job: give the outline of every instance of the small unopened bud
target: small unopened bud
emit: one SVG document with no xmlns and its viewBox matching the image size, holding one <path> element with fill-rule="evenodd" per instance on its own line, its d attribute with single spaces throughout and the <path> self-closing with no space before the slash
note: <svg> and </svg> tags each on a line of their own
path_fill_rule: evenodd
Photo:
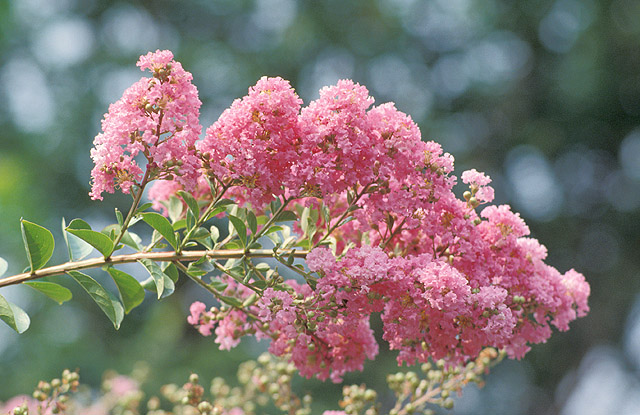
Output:
<svg viewBox="0 0 640 415">
<path fill-rule="evenodd" d="M 445 399 L 445 400 L 442 405 L 443 408 L 448 409 L 452 409 L 454 405 L 454 403 L 453 399 L 449 397 L 450 398 Z"/>
<path fill-rule="evenodd" d="M 198 404 L 198 410 L 203 414 L 207 414 L 212 411 L 213 407 L 210 402 L 205 401 L 203 401 Z"/>
<path fill-rule="evenodd" d="M 38 389 L 48 394 L 51 390 L 52 384 L 51 386 L 48 382 L 40 381 L 38 385 Z M 59 382 L 58 381 L 58 385 L 52 387 L 55 387 L 59 386 Z"/>
<path fill-rule="evenodd" d="M 469 191 L 465 191 L 463 194 L 464 199 L 467 201 L 469 201 L 472 196 L 471 192 Z"/>
<path fill-rule="evenodd" d="M 193 384 L 197 384 L 199 382 L 199 378 L 198 374 L 194 373 L 192 373 L 189 377 L 189 382 Z"/>
</svg>

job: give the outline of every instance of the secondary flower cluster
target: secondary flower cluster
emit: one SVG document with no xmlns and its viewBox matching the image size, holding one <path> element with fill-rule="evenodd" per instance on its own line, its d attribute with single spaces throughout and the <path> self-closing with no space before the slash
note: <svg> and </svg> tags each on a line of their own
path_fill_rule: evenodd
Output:
<svg viewBox="0 0 640 415">
<path fill-rule="evenodd" d="M 193 303 L 189 320 L 206 336 L 214 330 L 221 348 L 232 348 L 245 333 L 270 338 L 272 354 L 289 356 L 303 375 L 338 381 L 345 372 L 362 368 L 363 362 L 375 356 L 379 349 L 369 325 L 370 314 L 382 312 L 383 336 L 391 349 L 399 350 L 398 361 L 412 363 L 442 358 L 454 366 L 473 360 L 485 346 L 504 348 L 511 357 L 521 358 L 533 343 L 543 342 L 551 335 L 551 325 L 565 331 L 572 320 L 588 313 L 589 286 L 582 275 L 573 270 L 563 274 L 545 263 L 546 249 L 528 235 L 530 231 L 522 219 L 506 205 L 477 208 L 494 200 L 489 177 L 473 169 L 462 173 L 461 179 L 469 188 L 460 200 L 454 193 L 453 156 L 444 153 L 439 143 L 422 141 L 418 126 L 390 103 L 375 106 L 365 87 L 345 79 L 320 91 L 320 97 L 305 107 L 287 80 L 263 77 L 242 99 L 237 99 L 206 132 L 204 139 L 196 142 L 198 99 L 190 77 L 167 51 L 143 56 L 139 65 L 153 70 L 154 78 L 140 80 L 112 107 L 103 124 L 104 133 L 96 139 L 93 197 L 113 189 L 113 178 L 125 191 L 140 179 L 142 171 L 132 158 L 143 151 L 157 182 L 149 193 L 157 208 L 180 188 L 192 191 L 197 199 L 210 199 L 209 184 L 223 188 L 240 203 L 258 212 L 274 199 L 328 213 L 314 216 L 316 232 L 307 236 L 301 223 L 294 226 L 301 238 L 308 236 L 310 248 L 334 240 L 333 249 L 315 248 L 307 256 L 307 268 L 319 276 L 316 288 L 292 280 L 263 290 L 257 303 L 247 307 L 208 311 L 202 303 Z M 253 292 L 231 278 L 222 276 L 228 285 L 223 294 L 244 302 Z"/>
<path fill-rule="evenodd" d="M 140 184 L 143 178 L 143 169 L 136 160 L 136 156 L 142 152 L 147 162 L 146 168 L 152 178 L 171 179 L 190 190 L 194 188 L 200 174 L 200 162 L 195 152 L 195 146 L 202 129 L 199 123 L 199 109 L 201 105 L 196 88 L 191 82 L 193 76 L 184 70 L 179 62 L 173 61 L 173 54 L 168 51 L 158 51 L 141 57 L 137 64 L 141 70 L 149 69 L 153 74 L 152 78 L 143 77 L 126 90 L 120 100 L 111 105 L 102 123 L 103 133 L 96 136 L 91 154 L 95 166 L 91 173 L 93 178 L 91 195 L 92 199 L 101 199 L 104 191 L 112 193 L 117 185 L 127 194 L 133 185 Z"/>
</svg>

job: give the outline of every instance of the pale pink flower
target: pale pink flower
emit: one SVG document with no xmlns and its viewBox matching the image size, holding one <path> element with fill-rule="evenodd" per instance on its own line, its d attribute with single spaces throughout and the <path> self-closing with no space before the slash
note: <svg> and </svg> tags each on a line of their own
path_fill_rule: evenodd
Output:
<svg viewBox="0 0 640 415">
<path fill-rule="evenodd" d="M 154 78 L 142 78 L 126 90 L 121 99 L 111 105 L 102 123 L 103 132 L 96 136 L 91 154 L 95 166 L 92 172 L 92 190 L 90 194 L 93 199 L 102 199 L 102 192 L 113 193 L 117 186 L 126 194 L 133 185 L 140 184 L 144 174 L 143 167 L 149 172 L 149 180 L 157 178 L 174 179 L 189 190 L 193 189 L 200 174 L 200 162 L 195 152 L 195 143 L 201 131 L 199 120 L 200 101 L 190 73 L 185 71 L 169 51 L 155 51 L 141 57 L 138 63 L 141 70 L 150 69 Z M 146 167 L 139 165 L 136 157 L 142 153 L 147 162 Z"/>
</svg>

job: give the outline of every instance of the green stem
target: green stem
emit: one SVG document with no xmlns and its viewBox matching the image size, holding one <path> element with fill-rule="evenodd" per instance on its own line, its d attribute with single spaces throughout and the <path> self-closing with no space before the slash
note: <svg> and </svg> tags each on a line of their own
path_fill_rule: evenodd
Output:
<svg viewBox="0 0 640 415">
<path fill-rule="evenodd" d="M 189 240 L 193 232 L 197 229 L 204 223 L 211 212 L 215 209 L 215 205 L 220 201 L 227 190 L 229 189 L 230 185 L 226 184 L 222 184 L 222 187 L 220 191 L 212 201 L 207 208 L 203 214 L 198 217 L 194 226 L 185 235 L 182 241 L 178 247 L 178 252 L 182 251 L 185 245 Z"/>
<path fill-rule="evenodd" d="M 328 238 L 331 234 L 336 229 L 340 226 L 341 222 L 349 216 L 352 212 L 351 208 L 356 205 L 356 204 L 361 198 L 365 193 L 371 184 L 367 184 L 369 185 L 364 186 L 361 192 L 356 192 L 356 195 L 351 202 L 345 211 L 337 221 L 328 229 L 326 234 L 314 244 L 310 249 L 311 250 L 318 246 Z"/>
<path fill-rule="evenodd" d="M 139 186 L 139 191 L 134 196 L 134 200 L 125 219 L 124 220 L 119 233 L 114 243 L 110 254 L 105 257 L 105 261 L 110 259 L 111 255 L 118 245 L 122 239 L 128 227 L 130 222 L 135 215 L 136 210 L 139 204 L 143 194 L 145 188 L 148 183 L 150 172 L 148 168 Z"/>
<path fill-rule="evenodd" d="M 293 199 L 291 198 L 287 199 L 283 197 L 283 203 L 278 209 L 265 224 L 260 231 L 255 234 L 247 244 L 247 246 L 251 246 L 255 242 L 270 228 L 272 224 L 276 222 L 280 216 L 285 210 L 287 206 Z"/>
<path fill-rule="evenodd" d="M 178 261 L 172 261 L 180 270 L 182 270 L 185 275 L 193 281 L 208 291 L 212 294 L 218 299 L 219 294 L 214 288 L 207 284 L 199 278 L 189 274 L 188 269 L 182 262 Z"/>
</svg>

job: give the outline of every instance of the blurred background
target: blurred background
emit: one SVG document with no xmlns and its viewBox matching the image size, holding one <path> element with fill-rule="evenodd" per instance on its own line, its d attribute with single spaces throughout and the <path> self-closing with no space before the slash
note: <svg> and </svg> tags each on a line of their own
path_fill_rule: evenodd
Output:
<svg viewBox="0 0 640 415">
<path fill-rule="evenodd" d="M 504 362 L 488 376 L 484 390 L 467 387 L 452 413 L 461 414 L 640 414 L 640 36 L 640 2 L 629 0 L 544 0 L 535 2 L 503 0 L 159 0 L 135 2 L 102 0 L 0 0 L 0 255 L 9 261 L 11 272 L 20 272 L 26 265 L 19 228 L 20 216 L 54 230 L 57 261 L 66 260 L 60 229 L 61 218 L 83 217 L 97 228 L 113 221 L 113 208 L 128 209 L 129 196 L 108 195 L 103 203 L 88 199 L 91 163 L 89 152 L 109 104 L 143 74 L 134 66 L 140 54 L 168 48 L 193 76 L 202 101 L 202 124 L 206 127 L 263 75 L 288 78 L 306 104 L 317 97 L 319 88 L 347 77 L 367 86 L 378 104 L 391 100 L 418 123 L 426 140 L 434 139 L 456 158 L 456 173 L 472 168 L 487 172 L 494 181 L 497 203 L 511 203 L 527 221 L 534 236 L 549 248 L 548 262 L 563 272 L 574 267 L 585 274 L 592 288 L 590 315 L 573 323 L 570 332 L 554 334 L 548 343 L 536 346 L 521 362 Z M 76 289 L 73 302 L 60 306 L 21 287 L 5 289 L 2 294 L 30 312 L 32 328 L 20 337 L 4 325 L 0 326 L 0 402 L 18 393 L 29 393 L 40 379 L 50 379 L 66 368 L 79 368 L 84 382 L 98 387 L 103 372 L 110 368 L 126 374 L 144 360 L 150 372 L 149 391 L 167 382 L 184 382 L 193 369 L 206 379 L 221 375 L 230 378 L 241 360 L 254 356 L 267 345 L 245 341 L 233 353 L 219 352 L 211 338 L 202 338 L 185 321 L 190 302 L 208 299 L 187 283 L 175 295 L 158 303 L 150 298 L 126 318 L 119 333 L 85 294 Z M 396 365 L 389 352 L 345 380 L 384 390 L 384 375 Z M 334 407 L 341 395 L 341 386 L 305 380 L 299 387 L 315 394 L 319 410 Z"/>
</svg>

